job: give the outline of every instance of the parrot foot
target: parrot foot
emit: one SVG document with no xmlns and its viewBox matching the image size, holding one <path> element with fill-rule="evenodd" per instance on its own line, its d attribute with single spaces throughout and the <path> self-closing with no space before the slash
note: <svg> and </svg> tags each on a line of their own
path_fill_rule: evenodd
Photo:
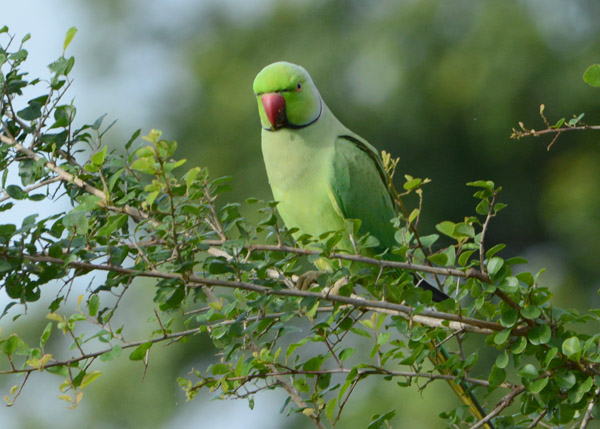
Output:
<svg viewBox="0 0 600 429">
<path fill-rule="evenodd" d="M 316 271 L 312 270 L 304 273 L 299 276 L 296 282 L 296 289 L 303 290 L 308 290 L 312 284 L 316 283 L 318 277 L 323 273 L 320 271 Z"/>
</svg>

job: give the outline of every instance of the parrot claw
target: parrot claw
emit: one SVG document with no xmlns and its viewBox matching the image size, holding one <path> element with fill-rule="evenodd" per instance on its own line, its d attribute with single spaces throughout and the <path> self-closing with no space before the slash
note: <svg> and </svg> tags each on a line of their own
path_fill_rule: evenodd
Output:
<svg viewBox="0 0 600 429">
<path fill-rule="evenodd" d="M 320 271 L 311 270 L 304 273 L 299 276 L 296 282 L 296 289 L 303 290 L 308 290 L 317 280 L 319 276 L 323 273 Z"/>
</svg>

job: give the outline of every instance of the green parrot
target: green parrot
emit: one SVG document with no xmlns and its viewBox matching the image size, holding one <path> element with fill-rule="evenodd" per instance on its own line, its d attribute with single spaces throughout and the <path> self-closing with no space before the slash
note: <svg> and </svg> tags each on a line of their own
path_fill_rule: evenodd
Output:
<svg viewBox="0 0 600 429">
<path fill-rule="evenodd" d="M 253 90 L 257 100 L 262 130 L 262 151 L 269 181 L 280 216 L 288 228 L 297 228 L 296 237 L 305 233 L 317 238 L 325 232 L 345 230 L 345 220 L 358 218 L 361 222 L 359 234 L 369 233 L 378 240 L 381 252 L 395 245 L 395 228 L 390 221 L 397 215 L 382 161 L 374 147 L 344 126 L 333 114 L 322 99 L 318 90 L 307 71 L 299 65 L 281 61 L 267 66 L 258 73 L 253 84 Z M 450 385 L 479 420 L 486 415 L 464 384 L 449 381 Z M 432 292 L 434 302 L 449 298 L 445 293 L 423 281 L 419 281 L 418 285 Z M 350 253 L 355 253 L 350 236 L 346 236 L 337 244 L 338 248 Z M 430 357 L 435 365 L 443 362 L 449 357 L 441 346 L 435 357 Z M 318 266 L 323 270 L 328 268 L 322 261 Z"/>
<path fill-rule="evenodd" d="M 326 232 L 343 230 L 346 219 L 357 219 L 361 221 L 359 234 L 369 233 L 380 242 L 379 253 L 396 245 L 395 236 L 396 229 L 390 221 L 397 215 L 387 182 L 386 175 L 381 159 L 373 146 L 341 124 L 323 101 L 309 74 L 302 67 L 286 62 L 278 62 L 265 67 L 257 76 L 252 87 L 257 98 L 262 128 L 262 150 L 269 182 L 281 217 L 288 228 L 298 228 L 296 235 L 308 234 L 316 238 Z M 449 296 L 423 281 L 419 281 L 419 286 L 432 292 L 434 301 L 442 301 Z M 353 246 L 349 236 L 344 236 L 337 247 L 342 250 L 354 254 Z M 321 260 L 317 265 L 321 269 L 328 269 Z"/>
</svg>

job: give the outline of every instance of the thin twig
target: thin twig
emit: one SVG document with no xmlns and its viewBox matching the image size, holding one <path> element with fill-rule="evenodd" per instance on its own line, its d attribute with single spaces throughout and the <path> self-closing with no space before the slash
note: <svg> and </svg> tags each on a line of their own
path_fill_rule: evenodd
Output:
<svg viewBox="0 0 600 429">
<path fill-rule="evenodd" d="M 581 125 L 583 126 L 578 126 L 558 128 L 549 128 L 542 130 L 520 131 L 516 131 L 519 133 L 515 135 L 519 137 L 523 137 L 532 136 L 537 137 L 541 135 L 555 133 L 560 133 L 569 131 L 592 130 L 600 130 L 600 125 Z"/>
<path fill-rule="evenodd" d="M 582 429 L 586 428 L 589 423 L 592 419 L 592 415 L 594 406 L 597 402 L 598 396 L 600 393 L 600 388 L 597 388 L 594 393 L 594 394 L 587 407 L 586 412 L 580 426 L 580 429 Z"/>
<path fill-rule="evenodd" d="M 547 413 L 547 408 L 545 408 L 527 428 L 530 429 L 537 427 L 537 426 L 546 415 Z"/>
<path fill-rule="evenodd" d="M 287 392 L 291 399 L 295 402 L 298 407 L 303 408 L 308 408 L 308 406 L 300 396 L 294 387 L 284 379 L 283 375 L 277 374 L 272 375 L 277 381 L 280 386 Z M 325 426 L 321 422 L 319 416 L 313 412 L 313 413 L 307 415 L 319 429 L 325 429 Z M 251 346 L 252 350 L 256 353 L 260 352 L 259 348 L 254 344 L 252 342 Z M 276 367 L 272 363 L 268 363 L 267 366 L 272 369 Z"/>
<path fill-rule="evenodd" d="M 479 255 L 480 253 L 480 269 L 482 273 L 487 274 L 486 268 L 484 263 L 485 257 L 485 250 L 484 243 L 485 237 L 489 223 L 491 219 L 494 215 L 494 206 L 497 196 L 495 191 L 489 206 L 487 215 L 482 227 L 480 238 Z"/>
<path fill-rule="evenodd" d="M 28 193 L 34 190 L 59 181 L 61 180 L 61 178 L 57 176 L 40 182 L 30 186 L 23 189 L 24 192 Z M 0 197 L 0 203 L 12 198 L 7 194 L 2 197 Z"/>
<path fill-rule="evenodd" d="M 496 416 L 503 410 L 509 406 L 513 402 L 514 398 L 526 390 L 525 386 L 519 386 L 511 390 L 507 395 L 503 397 L 492 411 L 482 419 L 472 426 L 471 425 L 471 429 L 477 429 L 482 427 Z"/>
<path fill-rule="evenodd" d="M 101 201 L 101 205 L 112 210 L 122 212 L 127 214 L 134 219 L 138 221 L 144 220 L 147 216 L 135 208 L 128 206 L 120 207 L 118 208 L 108 205 L 107 198 L 105 193 L 59 167 L 52 161 L 47 161 L 31 150 L 16 142 L 15 140 L 0 134 L 0 141 L 12 146 L 18 151 L 24 154 L 31 159 L 38 161 L 45 161 L 45 167 L 57 174 L 61 181 L 68 183 L 72 183 L 89 193 L 98 197 Z"/>
</svg>

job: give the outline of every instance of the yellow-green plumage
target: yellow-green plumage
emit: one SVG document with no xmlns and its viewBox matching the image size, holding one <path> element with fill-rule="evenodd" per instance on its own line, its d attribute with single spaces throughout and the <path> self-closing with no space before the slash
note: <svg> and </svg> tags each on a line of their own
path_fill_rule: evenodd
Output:
<svg viewBox="0 0 600 429">
<path fill-rule="evenodd" d="M 295 128 L 283 127 L 275 130 L 263 121 L 262 140 L 262 150 L 269 181 L 275 200 L 279 201 L 278 210 L 287 227 L 299 229 L 298 234 L 307 234 L 316 237 L 325 232 L 343 230 L 345 219 L 360 219 L 362 223 L 360 233 L 369 233 L 379 240 L 383 248 L 390 248 L 394 243 L 394 229 L 390 221 L 395 215 L 390 195 L 384 181 L 383 167 L 374 148 L 340 123 L 321 99 L 308 74 L 302 68 L 286 63 L 277 63 L 264 69 L 256 78 L 254 88 L 258 96 L 259 110 L 263 107 L 259 96 L 266 92 L 276 92 L 280 88 L 293 88 L 282 93 L 286 100 L 287 119 Z M 337 246 L 344 250 L 354 251 L 347 236 Z M 302 92 L 298 93 L 293 89 L 300 79 L 303 83 Z M 272 75 L 291 74 L 293 78 L 278 79 Z M 289 105 L 296 106 L 296 111 L 287 111 Z M 312 122 L 304 127 L 302 121 Z M 303 101 L 307 105 L 302 108 Z"/>
</svg>

